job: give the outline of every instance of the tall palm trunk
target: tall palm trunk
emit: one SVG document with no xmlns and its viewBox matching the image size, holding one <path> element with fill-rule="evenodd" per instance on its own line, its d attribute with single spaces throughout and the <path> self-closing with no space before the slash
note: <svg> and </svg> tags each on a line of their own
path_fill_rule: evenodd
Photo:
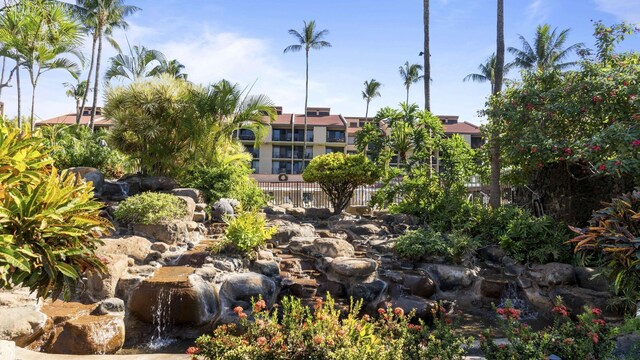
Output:
<svg viewBox="0 0 640 360">
<path fill-rule="evenodd" d="M 366 104 L 365 121 L 368 121 L 368 113 L 370 100 L 368 97 Z"/>
<path fill-rule="evenodd" d="M 23 120 L 22 122 L 21 109 L 21 90 L 20 75 L 19 60 L 16 60 L 16 77 L 17 99 L 17 111 L 18 123 L 18 127 L 22 132 Z"/>
<path fill-rule="evenodd" d="M 30 74 L 31 81 L 32 87 L 31 106 L 30 117 L 30 127 L 32 132 L 35 128 L 35 119 L 34 115 L 35 105 L 35 95 L 37 83 L 37 77 L 34 78 L 34 74 Z"/>
<path fill-rule="evenodd" d="M 77 115 L 76 116 L 76 125 L 79 125 L 85 106 L 88 94 L 90 88 L 92 71 L 94 66 L 96 46 L 97 40 L 97 33 L 93 35 L 92 43 L 92 47 L 90 64 L 87 76 L 87 81 L 81 104 L 76 106 Z"/>
<path fill-rule="evenodd" d="M 304 132 L 303 136 L 304 136 L 302 160 L 302 166 L 301 171 L 303 172 L 305 168 L 305 161 L 307 145 L 307 118 L 308 98 L 308 94 L 309 72 L 309 50 L 307 47 L 306 52 L 306 70 L 305 75 L 306 73 L 305 92 L 305 101 L 304 112 L 305 110 L 304 119 Z"/>
<path fill-rule="evenodd" d="M 424 0 L 423 2 L 424 20 L 423 18 L 424 24 L 424 79 L 423 77 L 424 82 L 425 110 L 430 111 L 430 51 L 429 28 L 429 0 Z"/>
<path fill-rule="evenodd" d="M 97 34 L 98 47 L 96 59 L 96 63 L 95 82 L 94 87 L 93 102 L 89 124 L 89 128 L 93 133 L 94 128 L 94 124 L 96 112 L 96 108 L 98 99 L 99 79 L 100 71 L 99 73 L 100 67 L 101 56 L 102 50 L 102 29 L 103 27 L 101 23 L 98 25 L 96 30 Z"/>
<path fill-rule="evenodd" d="M 6 64 L 6 58 L 4 55 L 2 58 L 2 65 L 0 77 L 0 97 L 1 99 L 2 90 L 4 87 L 5 70 Z"/>
<path fill-rule="evenodd" d="M 409 103 L 409 95 L 410 85 L 407 85 L 406 88 L 406 104 L 408 107 Z"/>
<path fill-rule="evenodd" d="M 490 205 L 495 209 L 501 206 L 500 172 L 501 168 L 499 133 L 494 124 L 490 135 L 491 149 L 490 147 L 491 163 L 490 194 Z M 497 0 L 497 47 L 495 73 L 495 83 L 492 92 L 494 96 L 500 92 L 503 80 L 504 60 L 504 11 L 503 0 Z"/>
</svg>

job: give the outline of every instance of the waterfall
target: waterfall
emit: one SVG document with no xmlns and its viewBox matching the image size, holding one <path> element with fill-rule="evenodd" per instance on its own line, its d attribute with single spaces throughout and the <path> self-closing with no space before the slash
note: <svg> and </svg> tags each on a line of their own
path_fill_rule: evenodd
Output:
<svg viewBox="0 0 640 360">
<path fill-rule="evenodd" d="M 117 183 L 119 186 L 121 191 L 121 195 L 126 198 L 127 196 L 128 198 L 129 188 L 129 183 L 122 181 L 121 182 L 117 182 Z"/>
<path fill-rule="evenodd" d="M 532 320 L 538 318 L 538 313 L 530 308 L 526 300 L 521 297 L 518 292 L 518 286 L 513 282 L 509 282 L 505 287 L 499 302 L 498 307 L 510 306 L 521 311 L 521 316 L 519 317 L 523 320 Z"/>
<path fill-rule="evenodd" d="M 174 289 L 170 288 L 161 287 L 159 291 L 158 299 L 152 307 L 152 311 L 154 331 L 150 341 L 147 346 L 150 350 L 157 350 L 168 346 L 177 340 L 168 336 L 168 331 L 171 327 L 171 301 L 175 293 Z"/>
</svg>

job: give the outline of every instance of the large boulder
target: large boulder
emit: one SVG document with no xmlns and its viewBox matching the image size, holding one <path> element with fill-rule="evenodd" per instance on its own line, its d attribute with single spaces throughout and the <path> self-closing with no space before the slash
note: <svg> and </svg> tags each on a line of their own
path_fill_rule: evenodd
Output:
<svg viewBox="0 0 640 360">
<path fill-rule="evenodd" d="M 305 215 L 306 217 L 314 219 L 325 220 L 331 217 L 333 214 L 331 210 L 327 208 L 306 208 Z"/>
<path fill-rule="evenodd" d="M 161 320 L 171 324 L 200 326 L 211 322 L 216 318 L 219 309 L 217 293 L 213 287 L 199 276 L 195 274 L 193 268 L 178 266 L 174 267 L 162 267 L 157 270 L 152 277 L 144 280 L 133 290 L 128 301 L 128 308 L 132 315 L 146 323 L 157 325 L 158 320 L 154 317 L 162 313 Z"/>
<path fill-rule="evenodd" d="M 47 316 L 34 306 L 20 306 L 22 307 L 0 308 L 0 340 L 7 340 L 14 341 L 17 346 L 25 347 L 35 341 L 48 331 L 52 325 Z"/>
<path fill-rule="evenodd" d="M 621 314 L 613 308 L 607 305 L 611 296 L 609 292 L 600 292 L 578 287 L 570 286 L 557 286 L 549 291 L 549 296 L 552 298 L 561 297 L 564 303 L 568 308 L 570 313 L 576 315 L 583 312 L 585 306 L 589 308 L 600 308 L 606 316 L 616 317 L 621 316 Z"/>
<path fill-rule="evenodd" d="M 185 196 L 176 196 L 184 203 L 186 211 L 186 214 L 182 220 L 187 221 L 191 221 L 194 219 L 194 215 L 196 210 L 196 203 L 191 197 Z"/>
<path fill-rule="evenodd" d="M 425 270 L 430 274 L 433 274 L 438 283 L 439 289 L 443 291 L 457 290 L 467 288 L 473 283 L 477 276 L 477 271 L 465 267 L 440 264 L 424 264 L 419 267 Z"/>
<path fill-rule="evenodd" d="M 549 263 L 543 265 L 537 264 L 533 264 L 528 267 L 525 272 L 525 275 L 541 286 L 548 287 L 562 285 L 574 285 L 576 282 L 576 274 L 573 266 L 569 264 L 559 263 Z"/>
<path fill-rule="evenodd" d="M 102 238 L 104 244 L 99 246 L 96 250 L 96 253 L 103 256 L 112 255 L 125 255 L 134 260 L 136 264 L 142 264 L 152 250 L 151 249 L 152 242 L 145 237 L 137 236 L 120 236 L 116 237 Z"/>
<path fill-rule="evenodd" d="M 605 275 L 599 273 L 596 269 L 585 267 L 575 267 L 575 271 L 576 275 L 577 285 L 581 287 L 596 291 L 605 292 L 609 291 L 611 288 L 610 282 Z"/>
<path fill-rule="evenodd" d="M 251 303 L 259 298 L 263 299 L 269 307 L 274 303 L 277 295 L 277 288 L 275 282 L 266 276 L 256 273 L 251 272 L 247 273 L 242 273 L 230 274 L 223 283 L 220 288 L 221 316 L 218 323 L 229 323 L 239 321 L 237 314 L 233 312 L 234 307 L 242 307 L 245 313 L 251 314 L 252 310 Z"/>
<path fill-rule="evenodd" d="M 402 280 L 404 288 L 408 289 L 410 294 L 419 296 L 425 298 L 429 298 L 435 294 L 437 289 L 435 283 L 428 274 L 424 273 L 419 273 L 411 274 L 407 273 L 402 275 Z"/>
<path fill-rule="evenodd" d="M 134 234 L 140 236 L 150 238 L 171 245 L 178 243 L 185 243 L 189 241 L 199 240 L 199 236 L 194 232 L 190 231 L 187 223 L 183 221 L 173 221 L 161 224 L 152 224 L 148 225 L 144 224 L 133 224 L 132 229 Z"/>
<path fill-rule="evenodd" d="M 295 236 L 290 239 L 288 245 L 289 250 L 295 253 L 299 253 L 307 255 L 313 254 L 315 248 L 314 243 L 316 238 L 312 237 L 305 237 Z"/>
<path fill-rule="evenodd" d="M 129 184 L 126 182 L 117 181 L 109 180 L 105 180 L 103 186 L 103 190 L 100 198 L 115 201 L 120 201 L 125 199 L 129 194 Z"/>
<path fill-rule="evenodd" d="M 313 250 L 315 254 L 318 254 L 324 257 L 330 257 L 334 258 L 339 257 L 353 257 L 355 253 L 354 247 L 348 242 L 344 240 L 336 238 L 316 238 L 313 243 Z"/>
<path fill-rule="evenodd" d="M 128 195 L 134 195 L 141 192 L 150 191 L 156 192 L 165 191 L 169 191 L 179 187 L 176 181 L 168 177 L 159 176 L 155 177 L 144 177 L 140 174 L 128 174 L 119 179 L 118 181 L 127 183 L 129 188 Z"/>
<path fill-rule="evenodd" d="M 94 192 L 97 197 L 102 194 L 104 182 L 105 181 L 104 176 L 98 169 L 91 167 L 74 167 L 67 170 L 70 171 L 68 172 L 75 174 L 83 179 L 87 182 L 91 182 L 94 188 Z"/>
<path fill-rule="evenodd" d="M 106 268 L 104 272 L 100 272 L 91 270 L 86 272 L 85 275 L 87 279 L 85 292 L 82 294 L 91 301 L 97 301 L 115 296 L 118 283 L 121 278 L 126 272 L 128 267 L 129 259 L 125 254 L 107 254 L 102 256 L 105 260 Z"/>
<path fill-rule="evenodd" d="M 171 194 L 178 196 L 188 197 L 194 200 L 195 203 L 206 203 L 206 199 L 204 195 L 201 190 L 193 188 L 175 188 L 170 191 Z"/>
<path fill-rule="evenodd" d="M 270 206 L 266 206 L 261 210 L 267 215 L 285 215 L 286 213 L 286 209 L 276 205 L 268 205 Z"/>
<path fill-rule="evenodd" d="M 329 259 L 325 258 L 325 260 L 329 260 L 326 269 L 327 278 L 331 281 L 344 284 L 352 284 L 373 282 L 377 276 L 377 262 L 371 259 L 365 258 L 338 257 L 334 259 Z"/>
<path fill-rule="evenodd" d="M 269 226 L 277 226 L 276 231 L 271 240 L 277 243 L 285 243 L 289 242 L 291 238 L 296 237 L 309 237 L 311 238 L 316 237 L 315 232 L 313 225 L 309 224 L 300 224 L 285 220 L 279 219 L 270 222 Z"/>
<path fill-rule="evenodd" d="M 235 213 L 235 208 L 239 205 L 238 201 L 234 199 L 230 199 L 222 198 L 214 203 L 211 207 L 211 215 L 213 220 L 219 221 L 223 221 L 225 217 L 229 216 L 233 216 Z"/>
<path fill-rule="evenodd" d="M 348 295 L 355 300 L 362 300 L 366 307 L 372 308 L 381 301 L 386 295 L 388 284 L 384 281 L 378 279 L 369 283 L 356 283 L 350 286 L 348 290 Z"/>
<path fill-rule="evenodd" d="M 396 308 L 401 308 L 405 315 L 409 315 L 412 311 L 415 311 L 415 317 L 428 322 L 432 320 L 434 312 L 437 308 L 437 302 L 433 300 L 429 300 L 421 297 L 409 295 L 403 295 L 392 299 L 390 301 L 379 304 L 378 307 L 386 310 L 389 308 L 395 309 Z"/>
</svg>

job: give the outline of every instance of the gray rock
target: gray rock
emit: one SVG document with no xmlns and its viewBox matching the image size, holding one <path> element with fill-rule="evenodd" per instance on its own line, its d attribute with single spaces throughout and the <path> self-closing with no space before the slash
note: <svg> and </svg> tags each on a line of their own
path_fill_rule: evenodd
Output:
<svg viewBox="0 0 640 360">
<path fill-rule="evenodd" d="M 285 243 L 289 242 L 291 238 L 296 237 L 315 237 L 315 230 L 313 225 L 307 224 L 300 224 L 285 220 L 279 219 L 270 222 L 269 225 L 277 227 L 275 233 L 272 237 L 272 241 L 275 241 L 277 243 Z"/>
<path fill-rule="evenodd" d="M 596 291 L 605 292 L 609 291 L 611 287 L 610 283 L 606 276 L 599 274 L 596 269 L 584 267 L 575 267 L 576 278 L 578 286 L 592 290 Z"/>
<path fill-rule="evenodd" d="M 288 214 L 297 217 L 304 217 L 306 214 L 306 210 L 303 208 L 297 207 L 293 207 L 295 208 L 287 209 L 286 212 Z"/>
<path fill-rule="evenodd" d="M 267 250 L 258 250 L 256 254 L 258 260 L 274 260 L 274 256 L 272 252 Z"/>
<path fill-rule="evenodd" d="M 69 172 L 75 174 L 83 179 L 87 182 L 91 182 L 94 188 L 94 192 L 96 196 L 102 195 L 103 190 L 104 180 L 104 176 L 98 169 L 90 167 L 75 167 L 68 169 Z"/>
<path fill-rule="evenodd" d="M 282 207 L 273 205 L 271 206 L 267 206 L 262 209 L 265 214 L 270 215 L 285 215 L 286 213 L 286 209 Z"/>
<path fill-rule="evenodd" d="M 331 210 L 327 208 L 315 208 L 311 207 L 313 208 L 306 208 L 306 217 L 316 219 L 325 220 L 331 217 L 333 214 Z"/>
<path fill-rule="evenodd" d="M 98 315 L 103 315 L 115 313 L 125 313 L 125 304 L 123 300 L 118 298 L 109 298 L 100 302 L 99 306 L 93 312 Z"/>
<path fill-rule="evenodd" d="M 155 176 L 153 177 L 145 177 L 141 179 L 140 184 L 140 190 L 144 192 L 145 191 L 159 192 L 160 191 L 169 191 L 178 188 L 178 183 L 174 180 L 168 177 L 160 176 Z"/>
<path fill-rule="evenodd" d="M 274 277 L 280 275 L 280 270 L 278 262 L 271 260 L 255 260 L 251 266 L 252 271 L 271 277 Z"/>
<path fill-rule="evenodd" d="M 85 272 L 86 280 L 86 288 L 83 296 L 93 302 L 114 297 L 116 294 L 118 283 L 122 276 L 126 274 L 128 266 L 128 259 L 126 255 L 122 254 L 110 254 L 103 255 L 106 259 L 105 272 L 89 271 Z"/>
<path fill-rule="evenodd" d="M 184 196 L 177 196 L 183 203 L 185 206 L 186 211 L 186 215 L 180 220 L 188 221 L 192 221 L 194 216 L 196 204 L 194 200 L 190 197 Z"/>
<path fill-rule="evenodd" d="M 208 262 L 215 268 L 224 272 L 235 272 L 240 271 L 243 267 L 243 263 L 241 258 L 231 257 L 223 255 L 212 255 L 210 260 Z"/>
<path fill-rule="evenodd" d="M 203 211 L 195 211 L 193 215 L 193 221 L 199 222 L 203 222 L 206 221 L 206 213 Z"/>
<path fill-rule="evenodd" d="M 348 295 L 354 299 L 354 300 L 358 300 L 362 299 L 366 307 L 373 307 L 381 301 L 382 301 L 387 291 L 387 283 L 378 279 L 374 281 L 369 283 L 358 283 L 351 285 L 348 291 Z"/>
<path fill-rule="evenodd" d="M 193 188 L 175 188 L 170 191 L 171 194 L 178 196 L 182 196 L 191 198 L 196 203 L 206 203 L 206 200 L 201 190 Z"/>
<path fill-rule="evenodd" d="M 437 302 L 432 300 L 425 299 L 421 297 L 409 295 L 404 295 L 392 299 L 388 302 L 383 303 L 378 305 L 378 307 L 387 310 L 387 306 L 393 309 L 400 308 L 403 310 L 405 315 L 409 315 L 413 311 L 415 311 L 415 317 L 428 322 L 433 319 L 433 313 L 437 308 Z"/>
<path fill-rule="evenodd" d="M 266 302 L 269 307 L 274 303 L 277 293 L 277 288 L 273 280 L 263 275 L 255 273 L 241 273 L 237 274 L 230 274 L 223 283 L 220 288 L 220 297 L 222 309 L 221 318 L 217 321 L 220 323 L 227 323 L 236 322 L 240 319 L 232 310 L 237 306 L 243 307 L 245 313 L 250 314 L 252 313 L 251 303 L 260 297 Z"/>
<path fill-rule="evenodd" d="M 355 255 L 355 251 L 353 245 L 344 240 L 335 238 L 316 238 L 313 243 L 313 249 L 314 253 L 318 254 L 325 257 L 330 257 L 334 258 L 339 257 L 352 257 Z"/>
<path fill-rule="evenodd" d="M 96 250 L 96 253 L 104 256 L 109 255 L 121 254 L 131 258 L 138 264 L 142 264 L 145 260 L 151 251 L 152 242 L 145 237 L 137 236 L 118 236 L 116 237 L 102 238 L 104 244 L 99 246 Z"/>
<path fill-rule="evenodd" d="M 224 198 L 217 201 L 212 205 L 211 209 L 211 213 L 212 219 L 218 221 L 222 221 L 225 216 L 233 216 L 235 212 L 234 211 L 234 207 L 232 203 L 231 199 L 224 199 Z"/>
<path fill-rule="evenodd" d="M 288 248 L 292 251 L 298 253 L 309 254 L 313 253 L 314 249 L 314 245 L 315 237 L 304 237 L 296 236 L 291 238 L 288 244 Z"/>
<path fill-rule="evenodd" d="M 196 211 L 199 212 L 203 212 L 207 208 L 207 204 L 205 203 L 196 203 Z"/>
<path fill-rule="evenodd" d="M 482 248 L 477 251 L 479 256 L 483 259 L 489 261 L 496 263 L 501 263 L 503 258 L 506 254 L 503 249 L 496 245 L 490 245 Z"/>
<path fill-rule="evenodd" d="M 526 269 L 525 274 L 540 286 L 574 285 L 576 282 L 576 275 L 573 266 L 569 264 L 559 263 L 550 263 L 542 265 L 536 264 L 531 265 Z"/>
<path fill-rule="evenodd" d="M 171 245 L 181 242 L 183 243 L 191 240 L 192 235 L 189 231 L 185 222 L 183 221 L 173 221 L 168 223 L 148 225 L 142 224 L 132 224 L 133 233 L 136 235 L 154 239 L 156 241 L 160 241 L 165 243 Z"/>
<path fill-rule="evenodd" d="M 378 266 L 377 262 L 371 259 L 363 258 L 338 257 L 328 263 L 326 275 L 329 280 L 345 284 L 365 283 L 374 281 L 377 275 L 376 271 Z"/>
<path fill-rule="evenodd" d="M 610 292 L 599 292 L 584 288 L 569 286 L 556 286 L 549 291 L 549 296 L 553 298 L 560 296 L 572 315 L 582 314 L 584 306 L 591 308 L 600 308 L 606 316 L 613 317 L 622 317 L 622 314 L 615 309 L 608 306 L 608 302 L 611 296 Z"/>
<path fill-rule="evenodd" d="M 420 266 L 420 268 L 424 269 L 435 276 L 439 286 L 440 290 L 444 291 L 457 290 L 467 288 L 473 283 L 477 276 L 477 271 L 465 267 L 440 264 L 425 264 Z"/>
<path fill-rule="evenodd" d="M 33 306 L 23 306 L 25 307 L 7 308 L 0 308 L 0 340 L 7 340 L 14 341 L 17 346 L 26 346 L 41 336 L 45 331 L 48 325 L 48 317 Z"/>
<path fill-rule="evenodd" d="M 408 289 L 410 294 L 418 296 L 425 298 L 429 298 L 435 294 L 437 289 L 435 283 L 428 274 L 403 274 L 403 283 L 404 287 Z"/>
</svg>

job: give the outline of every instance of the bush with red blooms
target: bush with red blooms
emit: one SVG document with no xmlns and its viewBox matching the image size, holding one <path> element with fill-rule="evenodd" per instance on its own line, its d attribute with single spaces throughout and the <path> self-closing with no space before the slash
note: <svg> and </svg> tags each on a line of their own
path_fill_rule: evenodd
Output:
<svg viewBox="0 0 640 360">
<path fill-rule="evenodd" d="M 563 359 L 598 360 L 608 359 L 614 349 L 615 343 L 612 330 L 602 317 L 602 311 L 597 308 L 584 307 L 584 312 L 573 319 L 566 306 L 558 298 L 551 312 L 555 318 L 552 325 L 539 331 L 533 331 L 530 326 L 520 321 L 521 311 L 509 306 L 496 309 L 501 324 L 500 329 L 508 342 L 497 342 L 495 332 L 488 330 L 480 337 L 481 348 L 487 360 L 546 359 L 553 354 Z"/>
</svg>

